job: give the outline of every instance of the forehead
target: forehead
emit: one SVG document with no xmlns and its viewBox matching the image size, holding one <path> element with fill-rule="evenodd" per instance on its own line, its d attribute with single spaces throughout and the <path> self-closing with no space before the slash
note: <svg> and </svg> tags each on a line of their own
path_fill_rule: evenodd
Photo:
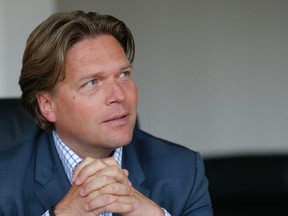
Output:
<svg viewBox="0 0 288 216">
<path fill-rule="evenodd" d="M 94 38 L 85 39 L 77 43 L 69 49 L 66 55 L 65 66 L 65 80 L 80 80 L 84 77 L 91 77 L 102 74 L 102 75 L 106 74 L 107 75 L 111 74 L 116 73 L 126 68 L 131 66 L 130 62 L 123 49 L 119 42 L 112 36 L 108 35 L 99 36 Z"/>
<path fill-rule="evenodd" d="M 66 61 L 71 61 L 69 60 L 80 62 L 84 62 L 97 59 L 104 59 L 108 57 L 113 58 L 123 58 L 123 55 L 126 59 L 126 55 L 123 48 L 120 44 L 113 36 L 109 35 L 101 35 L 94 38 L 90 38 L 84 39 L 79 42 L 75 44 L 67 51 L 66 56 Z"/>
</svg>

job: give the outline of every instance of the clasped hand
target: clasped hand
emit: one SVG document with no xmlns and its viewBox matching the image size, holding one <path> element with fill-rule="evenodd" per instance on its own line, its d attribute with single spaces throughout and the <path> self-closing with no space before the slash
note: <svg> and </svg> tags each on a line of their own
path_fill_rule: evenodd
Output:
<svg viewBox="0 0 288 216">
<path fill-rule="evenodd" d="M 117 213 L 126 216 L 159 215 L 160 216 L 164 215 L 164 213 L 158 205 L 143 195 L 134 188 L 128 178 L 129 174 L 127 170 L 121 168 L 114 158 L 94 159 L 88 157 L 81 162 L 76 168 L 74 172 L 71 180 L 73 184 L 71 188 L 64 198 L 58 203 L 55 209 L 55 216 L 63 216 L 67 215 L 72 216 L 98 216 L 103 212 L 108 212 Z"/>
</svg>

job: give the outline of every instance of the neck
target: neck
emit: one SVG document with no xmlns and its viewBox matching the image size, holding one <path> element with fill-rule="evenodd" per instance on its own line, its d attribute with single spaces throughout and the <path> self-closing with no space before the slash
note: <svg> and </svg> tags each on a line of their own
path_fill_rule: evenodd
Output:
<svg viewBox="0 0 288 216">
<path fill-rule="evenodd" d="M 115 150 L 116 149 L 102 148 L 98 148 L 94 146 L 91 146 L 90 148 L 86 146 L 86 148 L 82 148 L 78 146 L 67 146 L 72 150 L 79 156 L 84 159 L 84 158 L 88 157 L 96 159 L 106 158 L 108 157 L 112 157 L 113 153 Z"/>
</svg>

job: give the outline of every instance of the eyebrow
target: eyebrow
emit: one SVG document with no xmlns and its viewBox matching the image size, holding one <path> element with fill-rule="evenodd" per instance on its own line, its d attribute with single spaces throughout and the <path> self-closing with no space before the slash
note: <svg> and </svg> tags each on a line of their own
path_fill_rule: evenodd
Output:
<svg viewBox="0 0 288 216">
<path fill-rule="evenodd" d="M 80 78 L 79 81 L 82 82 L 84 80 L 90 79 L 97 76 L 101 76 L 101 74 L 105 73 L 102 71 L 98 71 L 100 72 L 94 72 L 96 73 L 89 74 L 85 76 Z M 120 68 L 121 71 L 126 69 L 131 68 L 132 70 L 132 65 L 130 62 Z"/>
<path fill-rule="evenodd" d="M 122 67 L 121 66 L 121 70 L 128 69 L 128 68 L 132 68 L 132 65 L 129 61 L 129 63 L 125 65 Z"/>
</svg>

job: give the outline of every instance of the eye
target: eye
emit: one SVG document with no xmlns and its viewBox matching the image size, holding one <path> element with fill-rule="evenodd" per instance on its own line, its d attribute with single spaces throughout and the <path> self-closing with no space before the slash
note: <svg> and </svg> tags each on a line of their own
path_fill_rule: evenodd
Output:
<svg viewBox="0 0 288 216">
<path fill-rule="evenodd" d="M 130 71 L 123 71 L 122 73 L 121 71 L 120 77 L 126 78 L 124 77 L 129 77 L 131 73 Z"/>
<path fill-rule="evenodd" d="M 85 86 L 91 87 L 95 86 L 97 84 L 97 80 L 95 79 L 91 80 L 85 84 L 87 85 Z"/>
<path fill-rule="evenodd" d="M 90 91 L 97 88 L 99 84 L 99 81 L 96 79 L 92 79 L 90 80 L 83 85 L 82 85 L 81 89 L 88 91 Z"/>
</svg>

